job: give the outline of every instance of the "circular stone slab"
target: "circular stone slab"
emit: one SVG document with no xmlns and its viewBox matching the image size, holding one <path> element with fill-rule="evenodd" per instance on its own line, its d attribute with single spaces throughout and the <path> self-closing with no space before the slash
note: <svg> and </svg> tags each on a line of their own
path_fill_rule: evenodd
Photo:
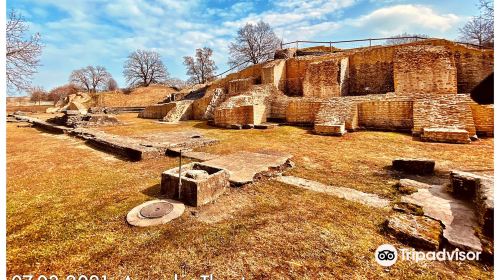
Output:
<svg viewBox="0 0 500 280">
<path fill-rule="evenodd" d="M 144 207 L 139 211 L 140 215 L 146 218 L 152 219 L 153 218 L 159 218 L 164 216 L 171 212 L 173 210 L 173 206 L 171 203 L 167 202 L 157 202 L 152 204 L 151 204 Z"/>
<path fill-rule="evenodd" d="M 172 220 L 181 216 L 185 209 L 185 205 L 180 202 L 174 200 L 168 199 L 163 200 L 157 200 L 149 201 L 137 206 L 130 211 L 127 215 L 126 219 L 129 224 L 135 226 L 143 227 L 159 225 L 167 223 Z"/>
</svg>

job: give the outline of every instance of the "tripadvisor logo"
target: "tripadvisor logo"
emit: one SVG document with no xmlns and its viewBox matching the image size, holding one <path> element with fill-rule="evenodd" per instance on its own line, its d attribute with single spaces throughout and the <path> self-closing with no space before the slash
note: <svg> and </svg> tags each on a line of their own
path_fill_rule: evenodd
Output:
<svg viewBox="0 0 500 280">
<path fill-rule="evenodd" d="M 388 244 L 384 244 L 380 246 L 379 246 L 375 252 L 375 259 L 378 264 L 386 267 L 391 266 L 397 261 L 397 252 L 396 248 L 392 245 Z"/>
<path fill-rule="evenodd" d="M 401 248 L 403 249 L 399 249 L 399 256 L 401 260 L 406 260 L 418 262 L 421 261 L 473 261 L 479 261 L 481 252 L 469 251 L 462 251 L 458 249 L 451 251 L 447 251 L 444 249 L 440 251 L 417 251 L 414 249 Z M 386 267 L 391 266 L 397 261 L 398 257 L 398 250 L 392 245 L 388 244 L 384 244 L 379 246 L 375 252 L 375 259 L 378 264 Z"/>
</svg>

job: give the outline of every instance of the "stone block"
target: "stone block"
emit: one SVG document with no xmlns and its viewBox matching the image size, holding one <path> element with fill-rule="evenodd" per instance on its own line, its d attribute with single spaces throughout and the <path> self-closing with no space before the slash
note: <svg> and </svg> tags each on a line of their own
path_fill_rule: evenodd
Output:
<svg viewBox="0 0 500 280">
<path fill-rule="evenodd" d="M 398 158 L 393 160 L 392 165 L 393 169 L 396 170 L 405 172 L 411 174 L 424 175 L 433 174 L 434 172 L 435 163 L 434 160 L 425 159 L 409 158 Z"/>
<path fill-rule="evenodd" d="M 322 124 L 315 124 L 314 129 L 315 133 L 323 135 L 341 136 L 345 134 L 346 132 L 345 128 L 345 124 L 338 124 L 324 123 Z"/>
<path fill-rule="evenodd" d="M 421 136 L 421 141 L 432 142 L 454 143 L 457 144 L 467 144 L 471 142 L 469 134 L 465 129 L 449 128 L 423 128 Z"/>
<path fill-rule="evenodd" d="M 425 216 L 418 216 L 402 213 L 398 213 L 392 215 L 386 222 L 386 229 L 399 240 L 411 246 L 419 249 L 435 251 L 439 249 L 443 230 L 440 222 Z"/>
<path fill-rule="evenodd" d="M 176 199 L 181 201 L 188 205 L 197 207 L 211 202 L 224 193 L 229 186 L 229 173 L 223 169 L 209 166 L 195 162 L 181 166 L 181 185 L 179 189 L 179 167 L 173 168 L 162 173 L 161 180 L 161 192 L 166 195 L 167 198 Z"/>
<path fill-rule="evenodd" d="M 250 129 L 254 128 L 254 125 L 252 124 L 246 124 L 242 125 L 242 128 L 245 129 Z"/>
</svg>

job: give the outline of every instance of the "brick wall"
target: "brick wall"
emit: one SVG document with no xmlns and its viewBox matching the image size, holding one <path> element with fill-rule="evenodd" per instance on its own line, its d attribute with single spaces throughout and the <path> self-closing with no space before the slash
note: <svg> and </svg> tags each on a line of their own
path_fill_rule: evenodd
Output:
<svg viewBox="0 0 500 280">
<path fill-rule="evenodd" d="M 376 48 L 367 49 L 356 52 L 349 56 L 349 86 L 348 91 L 350 96 L 351 95 L 382 94 L 394 91 L 393 72 L 393 61 L 394 47 L 374 47 Z"/>
<path fill-rule="evenodd" d="M 142 118 L 155 119 L 161 119 L 166 116 L 168 112 L 176 106 L 176 104 L 174 103 L 168 103 L 164 104 L 156 104 L 149 106 L 146 107 L 145 110 L 140 113 L 139 113 L 138 117 Z"/>
<path fill-rule="evenodd" d="M 470 105 L 474 122 L 476 129 L 478 135 L 493 136 L 494 132 L 494 105 L 480 105 L 476 103 L 472 102 L 468 105 Z"/>
<path fill-rule="evenodd" d="M 256 79 L 253 77 L 249 77 L 251 78 L 238 79 L 229 81 L 228 86 L 228 96 L 232 96 L 243 93 L 244 92 L 248 90 L 256 83 Z"/>
<path fill-rule="evenodd" d="M 266 121 L 266 105 L 244 105 L 230 108 L 218 108 L 215 112 L 214 117 L 214 121 L 216 125 L 221 126 L 226 126 L 234 124 L 259 124 Z"/>
<path fill-rule="evenodd" d="M 397 130 L 410 130 L 413 126 L 413 101 L 384 101 L 380 100 L 378 101 L 374 101 L 362 102 L 358 104 L 358 108 L 359 126 L 367 128 Z"/>
<path fill-rule="evenodd" d="M 457 71 L 452 53 L 445 47 L 439 46 L 424 46 L 409 46 L 398 48 L 395 53 L 394 58 L 394 88 L 396 93 L 403 95 L 422 93 L 449 94 L 453 94 L 457 93 Z"/>
<path fill-rule="evenodd" d="M 303 96 L 307 97 L 326 98 L 347 95 L 347 89 L 346 85 L 348 81 L 346 76 L 347 72 L 348 58 L 346 57 L 341 60 L 333 59 L 310 63 L 307 67 L 303 83 Z M 341 67 L 341 61 L 343 61 L 342 66 L 344 67 Z"/>
<path fill-rule="evenodd" d="M 350 98 L 346 97 L 340 98 L 333 98 L 326 102 L 321 105 L 319 109 L 314 122 L 315 126 L 320 126 L 324 124 L 345 124 L 345 128 L 349 130 L 354 130 L 358 128 L 358 110 L 357 103 Z"/>
<path fill-rule="evenodd" d="M 285 89 L 286 79 L 285 74 L 286 76 L 286 63 L 284 59 L 275 60 L 270 62 L 266 64 L 262 67 L 261 80 L 262 78 L 262 84 L 267 84 L 272 83 L 278 90 L 284 91 Z"/>
<path fill-rule="evenodd" d="M 313 100 L 315 99 L 299 98 L 294 98 L 290 100 L 290 101 L 287 107 L 286 114 L 286 118 L 287 122 L 291 123 L 304 124 L 313 124 L 317 113 L 323 101 Z"/>
<path fill-rule="evenodd" d="M 469 106 L 470 98 L 464 95 L 430 95 L 428 96 L 420 97 L 415 99 L 413 109 L 413 133 L 420 134 L 423 128 L 450 128 L 463 129 L 467 130 L 470 136 L 474 136 L 476 133 L 471 107 Z"/>
</svg>

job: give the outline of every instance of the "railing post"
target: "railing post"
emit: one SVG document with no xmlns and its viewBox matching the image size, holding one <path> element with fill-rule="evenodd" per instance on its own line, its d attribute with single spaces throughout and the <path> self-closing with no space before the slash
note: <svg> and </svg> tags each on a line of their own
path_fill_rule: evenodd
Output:
<svg viewBox="0 0 500 280">
<path fill-rule="evenodd" d="M 298 49 L 299 43 L 297 39 L 296 44 L 296 49 Z"/>
<path fill-rule="evenodd" d="M 330 48 L 330 53 L 332 53 L 332 43 L 330 40 L 329 44 Z"/>
</svg>

